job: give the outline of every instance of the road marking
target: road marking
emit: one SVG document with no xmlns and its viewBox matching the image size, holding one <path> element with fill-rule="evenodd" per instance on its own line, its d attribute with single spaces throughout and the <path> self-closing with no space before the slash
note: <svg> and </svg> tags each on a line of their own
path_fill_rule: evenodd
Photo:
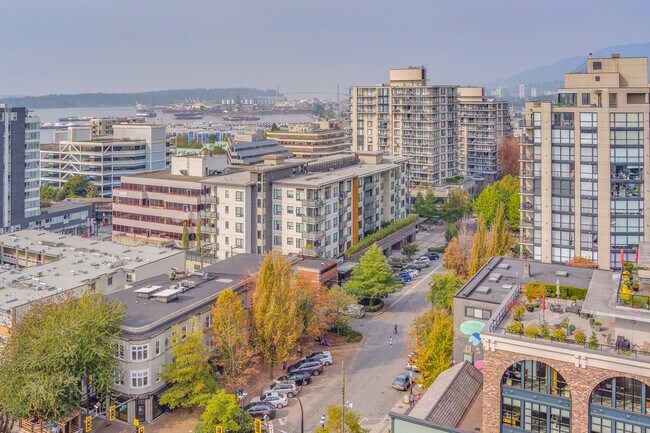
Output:
<svg viewBox="0 0 650 433">
<path fill-rule="evenodd" d="M 386 308 L 386 311 L 390 310 L 393 306 L 399 303 L 403 298 L 409 294 L 417 287 L 422 283 L 427 282 L 427 278 L 428 279 L 442 267 L 442 262 L 440 262 L 440 263 L 437 267 L 433 269 L 424 277 L 410 287 L 410 289 L 404 293 L 394 302 Z"/>
<path fill-rule="evenodd" d="M 284 418 L 279 418 L 278 421 L 280 425 L 285 425 L 287 421 L 287 417 L 282 417 Z"/>
</svg>

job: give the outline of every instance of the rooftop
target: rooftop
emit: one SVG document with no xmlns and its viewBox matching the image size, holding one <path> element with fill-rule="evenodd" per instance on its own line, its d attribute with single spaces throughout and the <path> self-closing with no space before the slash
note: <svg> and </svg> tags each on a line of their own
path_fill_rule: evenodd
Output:
<svg viewBox="0 0 650 433">
<path fill-rule="evenodd" d="M 163 170 L 159 171 L 150 172 L 128 176 L 124 176 L 123 179 L 130 178 L 150 179 L 165 180 L 181 181 L 192 182 L 200 182 L 208 178 L 207 177 L 201 176 L 192 176 L 188 175 L 172 174 L 170 170 Z"/>
<path fill-rule="evenodd" d="M 325 259 L 305 259 L 300 261 L 296 268 L 316 270 L 320 271 L 321 270 L 326 269 L 337 264 L 337 262 L 333 260 Z"/>
<path fill-rule="evenodd" d="M 8 250 L 19 250 L 23 258 L 25 251 L 40 255 L 42 260 L 47 263 L 20 268 L 6 263 L 0 270 L 0 286 L 4 293 L 0 297 L 0 310 L 9 311 L 14 308 L 68 290 L 84 286 L 101 275 L 112 273 L 118 269 L 133 270 L 141 266 L 184 253 L 183 251 L 143 246 L 129 247 L 99 240 L 66 235 L 46 231 L 28 229 L 8 234 L 0 235 L 0 246 L 5 256 L 15 254 Z"/>
<path fill-rule="evenodd" d="M 224 185 L 241 186 L 245 186 L 254 185 L 256 182 L 252 180 L 250 172 L 246 171 L 236 172 L 224 175 L 206 178 L 201 182 L 209 185 Z"/>
<path fill-rule="evenodd" d="M 311 173 L 311 174 L 298 175 L 293 178 L 279 180 L 274 183 L 278 185 L 307 186 L 322 186 L 341 181 L 342 179 L 367 176 L 390 169 L 398 167 L 396 164 L 388 163 L 380 164 L 361 164 L 331 171 Z"/>
<path fill-rule="evenodd" d="M 191 272 L 187 275 L 179 275 L 172 281 L 167 273 L 143 280 L 132 286 L 108 295 L 110 299 L 123 303 L 127 306 L 124 323 L 122 327 L 127 334 L 137 334 L 139 338 L 146 334 L 156 332 L 160 326 L 167 326 L 171 323 L 178 323 L 178 317 L 191 315 L 215 302 L 220 293 L 227 288 L 235 288 L 257 273 L 264 256 L 252 254 L 238 254 L 195 272 Z"/>
</svg>

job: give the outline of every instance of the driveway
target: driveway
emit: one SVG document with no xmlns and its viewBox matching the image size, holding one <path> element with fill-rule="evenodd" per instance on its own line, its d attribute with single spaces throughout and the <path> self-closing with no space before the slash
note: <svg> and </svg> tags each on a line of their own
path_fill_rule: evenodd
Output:
<svg viewBox="0 0 650 433">
<path fill-rule="evenodd" d="M 402 392 L 392 389 L 391 384 L 397 374 L 405 371 L 405 360 L 404 355 L 407 351 L 404 339 L 414 316 L 427 308 L 426 297 L 431 276 L 435 272 L 442 272 L 442 259 L 433 262 L 417 279 L 386 299 L 386 307 L 382 313 L 353 321 L 352 326 L 364 334 L 363 343 L 336 348 L 331 348 L 334 356 L 334 366 L 326 367 L 323 375 L 315 378 L 311 385 L 304 387 L 300 395 L 304 410 L 304 427 L 307 432 L 316 430 L 328 404 L 341 404 L 342 390 L 342 363 L 345 362 L 345 392 L 346 402 L 361 416 L 363 425 L 368 427 L 381 421 L 402 396 Z M 275 429 L 290 432 L 300 432 L 300 406 L 293 398 L 288 407 L 278 412 L 278 416 L 273 422 Z M 398 335 L 393 335 L 395 323 L 398 325 Z M 394 343 L 389 347 L 389 339 L 392 335 Z"/>
</svg>

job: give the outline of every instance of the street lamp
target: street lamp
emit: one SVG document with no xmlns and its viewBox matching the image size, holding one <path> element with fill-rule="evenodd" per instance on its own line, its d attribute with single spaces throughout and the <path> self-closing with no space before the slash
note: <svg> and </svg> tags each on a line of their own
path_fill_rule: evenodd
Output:
<svg viewBox="0 0 650 433">
<path fill-rule="evenodd" d="M 304 433 L 304 416 L 303 407 L 300 398 L 296 395 L 295 397 L 299 403 L 301 412 L 301 426 L 300 433 Z"/>
<path fill-rule="evenodd" d="M 242 416 L 241 423 L 241 433 L 244 433 L 245 429 L 244 424 L 245 423 L 244 400 L 247 395 L 247 394 L 243 389 L 239 389 L 236 394 L 239 399 L 241 406 L 241 412 Z"/>
</svg>

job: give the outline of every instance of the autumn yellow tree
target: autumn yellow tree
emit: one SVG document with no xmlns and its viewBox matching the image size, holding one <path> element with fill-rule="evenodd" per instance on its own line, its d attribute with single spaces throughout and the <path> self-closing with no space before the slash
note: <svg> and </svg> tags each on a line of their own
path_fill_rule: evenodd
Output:
<svg viewBox="0 0 650 433">
<path fill-rule="evenodd" d="M 301 337 L 308 339 L 320 335 L 325 331 L 331 327 L 334 321 L 334 317 L 330 314 L 331 310 L 332 301 L 329 290 L 325 287 L 317 284 L 300 274 L 296 274 L 294 281 L 298 304 L 298 310 L 301 321 L 302 333 Z"/>
<path fill-rule="evenodd" d="M 254 332 L 254 341 L 263 361 L 270 365 L 270 378 L 273 379 L 273 367 L 286 360 L 290 349 L 295 346 L 302 331 L 301 321 L 298 312 L 298 297 L 296 293 L 293 274 L 290 263 L 278 253 L 269 253 L 265 258 L 260 267 L 253 296 L 252 317 Z"/>
<path fill-rule="evenodd" d="M 489 256 L 502 256 L 507 254 L 512 242 L 512 238 L 507 229 L 507 223 L 505 215 L 505 207 L 503 202 L 500 202 L 497 206 L 496 214 L 492 224 L 492 229 L 490 233 Z"/>
<path fill-rule="evenodd" d="M 407 347 L 412 353 L 417 353 L 415 361 L 420 370 L 421 376 L 417 380 L 424 388 L 428 388 L 438 376 L 441 373 L 450 367 L 453 354 L 453 319 L 448 310 L 441 309 L 439 310 L 431 310 L 415 317 L 406 340 Z"/>
<path fill-rule="evenodd" d="M 257 358 L 252 347 L 249 329 L 249 321 L 247 313 L 238 297 L 232 289 L 226 289 L 219 296 L 212 310 L 214 319 L 213 324 L 213 340 L 215 344 L 215 355 L 219 363 L 223 368 L 223 383 L 229 388 L 234 389 L 246 382 L 247 378 L 256 372 Z"/>
<path fill-rule="evenodd" d="M 477 223 L 477 229 L 475 233 L 472 245 L 472 249 L 469 260 L 469 276 L 473 275 L 486 263 L 489 258 L 486 223 L 484 219 L 480 214 Z"/>
<path fill-rule="evenodd" d="M 443 266 L 444 268 L 453 272 L 464 279 L 468 273 L 467 258 L 462 250 L 457 237 L 453 237 L 445 249 L 445 255 L 443 261 Z"/>
</svg>

